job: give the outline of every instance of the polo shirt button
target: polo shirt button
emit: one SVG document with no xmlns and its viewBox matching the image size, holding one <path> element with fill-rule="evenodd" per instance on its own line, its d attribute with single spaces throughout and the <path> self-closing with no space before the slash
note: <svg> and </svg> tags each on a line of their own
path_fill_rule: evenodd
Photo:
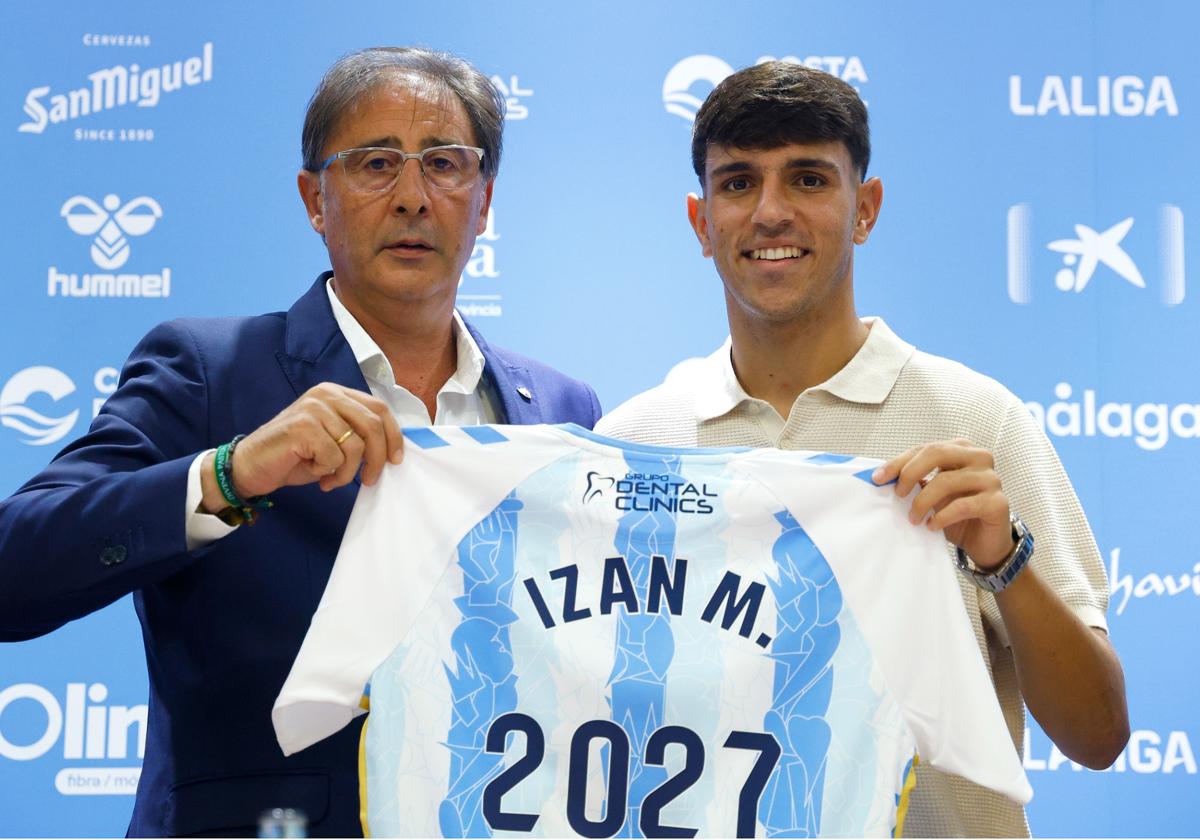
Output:
<svg viewBox="0 0 1200 840">
<path fill-rule="evenodd" d="M 105 547 L 100 554 L 100 562 L 105 566 L 110 566 L 122 563 L 126 558 L 127 554 L 127 550 L 125 546 L 120 544 Z"/>
</svg>

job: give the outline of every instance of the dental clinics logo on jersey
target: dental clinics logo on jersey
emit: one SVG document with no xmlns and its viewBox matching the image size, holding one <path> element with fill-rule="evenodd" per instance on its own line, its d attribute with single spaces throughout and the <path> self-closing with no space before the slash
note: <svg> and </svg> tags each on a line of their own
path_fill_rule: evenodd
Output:
<svg viewBox="0 0 1200 840">
<path fill-rule="evenodd" d="M 141 297 L 160 298 L 170 297 L 171 288 L 171 270 L 165 267 L 153 274 L 121 271 L 131 259 L 134 240 L 151 232 L 163 216 L 162 206 L 153 198 L 144 195 L 125 200 L 116 193 L 108 193 L 98 201 L 84 194 L 69 197 L 60 208 L 60 214 L 67 228 L 88 242 L 88 253 L 93 264 L 87 271 L 66 271 L 52 265 L 48 268 L 47 295 L 53 297 L 96 298 L 100 297 L 135 298 Z"/>
<path fill-rule="evenodd" d="M 1184 217 L 1181 208 L 1172 204 L 1161 204 L 1154 213 L 1105 219 L 1100 222 L 1071 220 L 1038 221 L 1035 234 L 1034 210 L 1029 203 L 1010 206 L 1007 216 L 1008 296 L 1014 303 L 1026 305 L 1053 289 L 1062 294 L 1073 296 L 1084 295 L 1098 283 L 1139 294 L 1152 293 L 1163 306 L 1174 306 L 1183 302 L 1186 292 L 1184 249 Z"/>
<path fill-rule="evenodd" d="M 22 443 L 29 446 L 44 446 L 57 443 L 71 433 L 81 415 L 81 398 L 70 399 L 77 393 L 77 385 L 67 374 L 55 367 L 37 365 L 22 369 L 11 375 L 0 389 L 0 425 L 14 431 Z M 90 398 L 91 418 L 98 414 L 104 402 L 116 389 L 120 373 L 115 367 L 100 367 L 92 376 L 94 395 Z M 86 394 L 82 404 L 86 404 Z"/>
<path fill-rule="evenodd" d="M 612 500 L 612 506 L 621 511 L 710 514 L 714 512 L 713 501 L 720 495 L 711 490 L 707 484 L 691 482 L 669 473 L 653 473 L 629 472 L 621 477 L 605 475 L 593 470 L 586 474 L 586 485 L 583 489 L 580 498 L 582 504 L 587 504 L 599 499 Z"/>
<path fill-rule="evenodd" d="M 722 58 L 703 54 L 687 56 L 675 64 L 667 73 L 663 83 L 662 96 L 665 110 L 691 123 L 704 100 L 715 86 L 734 72 L 734 68 Z M 799 64 L 834 75 L 851 85 L 865 98 L 862 87 L 869 80 L 862 58 L 854 55 L 846 56 L 814 55 L 802 57 L 790 55 L 778 59 L 770 55 L 761 56 L 754 63 L 759 64 L 777 60 Z"/>
<path fill-rule="evenodd" d="M 144 110 L 158 106 L 164 96 L 211 81 L 213 74 L 213 43 L 205 42 L 197 55 L 175 58 L 160 64 L 141 61 L 114 64 L 89 73 L 76 86 L 65 89 L 39 84 L 29 89 L 22 104 L 27 119 L 17 125 L 17 132 L 40 135 L 57 126 L 74 124 L 73 138 L 77 141 L 120 142 L 154 141 L 154 127 L 135 124 L 144 111 L 129 112 L 130 105 Z M 107 124 L 97 124 L 96 115 L 106 114 Z M 143 42 L 129 41 L 130 46 L 142 46 Z"/>
<path fill-rule="evenodd" d="M 1037 79 L 1013 75 L 1009 79 L 1009 105 L 1011 113 L 1016 116 L 1111 117 L 1132 117 L 1179 116 L 1179 106 L 1169 76 L 1158 75 L 1147 78 L 1130 75 L 1068 76 L 1050 75 Z"/>
</svg>

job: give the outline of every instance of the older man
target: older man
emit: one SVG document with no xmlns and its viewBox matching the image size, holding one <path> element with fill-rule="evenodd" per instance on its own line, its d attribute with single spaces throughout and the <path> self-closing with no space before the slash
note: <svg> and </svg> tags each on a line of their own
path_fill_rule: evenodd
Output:
<svg viewBox="0 0 1200 840">
<path fill-rule="evenodd" d="M 270 806 L 303 809 L 313 835 L 358 835 L 357 726 L 289 760 L 282 757 L 271 730 L 270 711 L 321 595 L 359 485 L 376 482 L 385 463 L 401 459 L 403 425 L 562 422 L 592 426 L 600 411 L 592 389 L 531 360 L 490 346 L 453 310 L 457 285 L 477 235 L 484 230 L 501 151 L 503 101 L 485 77 L 461 59 L 422 50 L 379 48 L 348 55 L 329 69 L 310 102 L 303 131 L 303 167 L 297 182 L 311 224 L 327 245 L 332 267 L 286 312 L 236 319 L 174 321 L 155 328 L 133 351 L 115 392 L 87 433 L 0 507 L 0 639 L 15 640 L 39 636 L 132 592 L 144 633 L 150 681 L 148 744 L 130 831 L 133 835 L 253 834 L 259 813 Z"/>
<path fill-rule="evenodd" d="M 861 320 L 856 313 L 853 286 L 854 249 L 866 243 L 880 213 L 883 189 L 878 178 L 866 178 L 870 147 L 866 108 L 852 88 L 833 76 L 795 64 L 771 62 L 734 73 L 715 88 L 697 114 L 691 156 L 703 193 L 688 198 L 688 216 L 705 256 L 713 259 L 724 288 L 731 340 L 709 357 L 678 367 L 662 386 L 634 398 L 601 421 L 598 430 L 617 437 L 670 446 L 775 446 L 786 449 L 811 449 L 889 459 L 874 476 L 880 484 L 894 480 L 901 496 L 919 487 L 910 513 L 914 526 L 943 531 L 962 570 L 960 589 L 981 650 L 987 660 L 1015 747 L 1022 741 L 1024 703 L 1066 756 L 1094 768 L 1107 767 L 1123 748 L 1129 732 L 1121 664 L 1107 638 L 1105 618 L 1108 594 L 1102 563 L 1084 515 L 1055 452 L 1019 400 L 999 384 L 958 364 L 918 351 L 891 332 L 881 319 Z M 1029 833 L 1022 807 L 998 794 L 921 764 L 904 831 L 917 836 L 1021 836 Z"/>
</svg>

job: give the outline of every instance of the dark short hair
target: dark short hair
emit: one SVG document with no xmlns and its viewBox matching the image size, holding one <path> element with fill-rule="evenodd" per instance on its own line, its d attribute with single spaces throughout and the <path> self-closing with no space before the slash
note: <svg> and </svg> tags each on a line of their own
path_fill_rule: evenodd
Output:
<svg viewBox="0 0 1200 840">
<path fill-rule="evenodd" d="M 709 95 L 697 113 L 693 128 L 692 155 L 693 167 L 703 186 L 708 147 L 713 144 L 748 149 L 770 149 L 793 143 L 840 141 L 845 145 L 861 179 L 865 178 L 870 156 L 870 140 L 866 107 L 852 86 L 833 75 L 792 62 L 770 61 L 740 70 L 725 78 Z"/>
<path fill-rule="evenodd" d="M 501 158 L 505 101 L 490 80 L 467 61 L 451 54 L 413 47 L 374 47 L 347 54 L 334 63 L 325 74 L 309 101 L 302 131 L 303 168 L 314 173 L 320 168 L 326 143 L 336 129 L 341 117 L 363 97 L 388 81 L 398 72 L 417 74 L 443 86 L 457 97 L 467 112 L 477 144 L 484 149 L 482 172 L 486 179 L 495 178 Z"/>
</svg>

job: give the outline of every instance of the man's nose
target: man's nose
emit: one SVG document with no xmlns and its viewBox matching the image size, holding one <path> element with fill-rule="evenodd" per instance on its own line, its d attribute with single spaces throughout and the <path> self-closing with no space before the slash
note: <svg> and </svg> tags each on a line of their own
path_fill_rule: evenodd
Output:
<svg viewBox="0 0 1200 840">
<path fill-rule="evenodd" d="M 391 200 L 394 212 L 401 215 L 425 215 L 428 211 L 430 186 L 424 175 L 419 159 L 406 159 L 401 162 L 401 167 L 391 191 Z"/>
<path fill-rule="evenodd" d="M 793 220 L 795 212 L 784 185 L 776 182 L 771 178 L 762 183 L 751 221 L 757 226 L 769 230 L 773 230 L 787 225 Z"/>
</svg>

